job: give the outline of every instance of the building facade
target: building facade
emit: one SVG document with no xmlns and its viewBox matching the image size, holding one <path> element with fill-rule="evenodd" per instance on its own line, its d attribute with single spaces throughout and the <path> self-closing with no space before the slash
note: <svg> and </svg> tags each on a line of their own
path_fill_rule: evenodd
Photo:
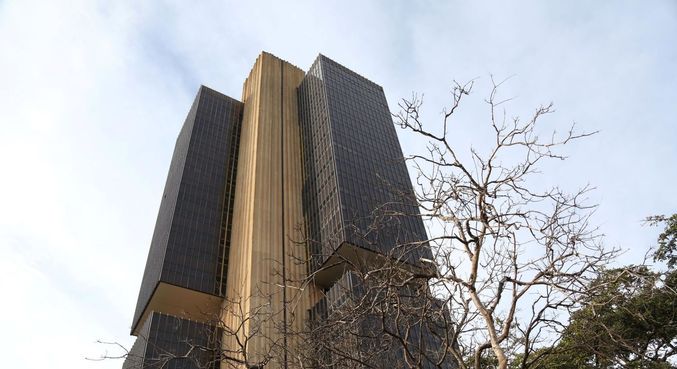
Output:
<svg viewBox="0 0 677 369">
<path fill-rule="evenodd" d="M 382 87 L 324 56 L 320 55 L 312 65 L 299 88 L 305 172 L 303 193 L 305 214 L 310 238 L 309 245 L 312 257 L 311 271 L 316 272 L 328 263 L 331 257 L 339 253 L 345 256 L 363 249 L 416 263 L 422 257 L 431 258 L 430 249 L 419 245 L 428 238 L 416 204 L 410 179 Z M 330 275 L 327 283 L 334 281 L 339 276 Z"/>
<path fill-rule="evenodd" d="M 329 314 L 338 287 L 352 278 L 351 269 L 381 260 L 396 260 L 416 268 L 420 259 L 432 257 L 403 156 L 382 88 L 321 54 L 306 72 L 266 52 L 260 54 L 244 84 L 240 102 L 202 85 L 191 108 L 176 143 L 155 228 L 132 325 L 132 334 L 138 337 L 123 367 L 154 368 L 287 367 L 295 360 L 286 355 L 303 342 L 303 332 L 315 318 Z"/>
</svg>

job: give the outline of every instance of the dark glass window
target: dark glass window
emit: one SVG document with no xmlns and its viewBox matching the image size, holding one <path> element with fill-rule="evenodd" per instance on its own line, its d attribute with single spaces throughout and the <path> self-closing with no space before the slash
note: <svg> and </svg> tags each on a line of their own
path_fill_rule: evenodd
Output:
<svg viewBox="0 0 677 369">
<path fill-rule="evenodd" d="M 316 270 L 344 242 L 382 253 L 403 257 L 415 263 L 421 256 L 431 254 L 427 245 L 420 245 L 427 237 L 418 209 L 403 156 L 382 88 L 326 57 L 320 56 L 311 67 L 299 89 L 299 106 L 304 148 L 304 204 L 313 260 L 310 270 Z"/>
<path fill-rule="evenodd" d="M 234 191 L 239 135 L 243 107 L 242 103 L 203 86 L 199 91 L 178 137 L 171 163 L 146 265 L 134 319 L 136 325 L 158 282 L 162 281 L 175 285 L 211 294 L 222 295 L 225 290 L 229 234 L 229 225 L 231 221 Z"/>
</svg>

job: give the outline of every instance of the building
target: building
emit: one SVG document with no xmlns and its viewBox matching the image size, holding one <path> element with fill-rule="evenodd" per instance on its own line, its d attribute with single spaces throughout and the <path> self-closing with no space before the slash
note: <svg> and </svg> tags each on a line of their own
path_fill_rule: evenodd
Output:
<svg viewBox="0 0 677 369">
<path fill-rule="evenodd" d="M 286 356 L 290 348 L 300 345 L 301 336 L 291 333 L 304 331 L 313 317 L 330 312 L 336 287 L 352 275 L 350 270 L 382 260 L 395 260 L 415 268 L 422 257 L 431 258 L 426 233 L 415 202 L 413 190 L 382 87 L 320 54 L 307 73 L 265 51 L 258 58 L 244 83 L 241 102 L 202 85 L 177 140 L 155 228 L 132 325 L 132 334 L 138 337 L 123 367 L 158 368 L 169 361 L 168 368 L 286 366 L 294 360 Z"/>
</svg>

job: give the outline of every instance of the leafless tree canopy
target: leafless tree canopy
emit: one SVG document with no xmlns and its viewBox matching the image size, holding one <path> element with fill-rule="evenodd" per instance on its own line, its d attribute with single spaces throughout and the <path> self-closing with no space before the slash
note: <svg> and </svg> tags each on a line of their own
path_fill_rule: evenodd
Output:
<svg viewBox="0 0 677 369">
<path fill-rule="evenodd" d="M 470 148 L 470 160 L 464 161 L 460 152 L 450 143 L 456 113 L 473 88 L 473 83 L 453 85 L 451 107 L 445 110 L 441 126 L 426 126 L 420 119 L 421 100 L 416 96 L 402 101 L 395 122 L 403 129 L 423 136 L 428 139 L 427 151 L 408 157 L 417 170 L 418 200 L 424 211 L 423 216 L 431 222 L 431 240 L 439 273 L 428 281 L 437 298 L 444 301 L 450 312 L 453 336 L 447 348 L 461 368 L 471 367 L 478 368 L 490 363 L 501 369 L 519 360 L 520 367 L 526 368 L 539 359 L 533 355 L 536 348 L 553 344 L 566 321 L 567 312 L 576 307 L 582 296 L 590 292 L 587 287 L 601 269 L 615 254 L 617 250 L 607 250 L 601 245 L 599 235 L 589 222 L 594 207 L 585 203 L 588 186 L 570 194 L 557 187 L 538 192 L 530 181 L 542 162 L 552 159 L 563 160 L 562 146 L 593 134 L 575 132 L 573 126 L 563 135 L 551 134 L 546 140 L 537 135 L 538 124 L 553 111 L 552 104 L 539 107 L 529 119 L 509 118 L 503 106 L 509 100 L 499 100 L 498 93 L 501 83 L 494 83 L 492 78 L 492 88 L 486 101 L 490 114 L 488 123 L 492 128 L 491 147 L 486 154 Z"/>
</svg>

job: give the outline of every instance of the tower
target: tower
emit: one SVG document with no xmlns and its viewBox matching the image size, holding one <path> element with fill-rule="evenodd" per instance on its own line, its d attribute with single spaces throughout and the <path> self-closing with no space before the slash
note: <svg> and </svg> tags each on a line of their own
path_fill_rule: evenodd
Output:
<svg viewBox="0 0 677 369">
<path fill-rule="evenodd" d="M 132 334 L 138 336 L 124 367 L 157 367 L 162 363 L 161 353 L 168 349 L 178 350 L 178 341 L 206 342 L 204 330 L 219 312 L 224 286 L 229 244 L 227 235 L 230 229 L 239 137 L 243 106 L 240 102 L 203 86 L 199 90 L 177 139 L 153 235 L 132 325 Z M 211 341 L 218 338 L 218 332 L 210 332 Z"/>
<path fill-rule="evenodd" d="M 431 254 L 401 150 L 382 88 L 321 54 L 306 73 L 291 64 L 265 52 L 258 57 L 243 87 L 241 102 L 201 86 L 177 140 L 146 265 L 131 332 L 139 337 L 123 367 L 154 368 L 168 362 L 172 368 L 207 368 L 248 366 L 287 367 L 293 360 L 287 357 L 289 350 L 303 343 L 298 333 L 308 325 L 312 316 L 327 314 L 337 287 L 351 285 L 351 265 L 368 264 L 379 258 L 396 259 L 414 267 Z"/>
</svg>

